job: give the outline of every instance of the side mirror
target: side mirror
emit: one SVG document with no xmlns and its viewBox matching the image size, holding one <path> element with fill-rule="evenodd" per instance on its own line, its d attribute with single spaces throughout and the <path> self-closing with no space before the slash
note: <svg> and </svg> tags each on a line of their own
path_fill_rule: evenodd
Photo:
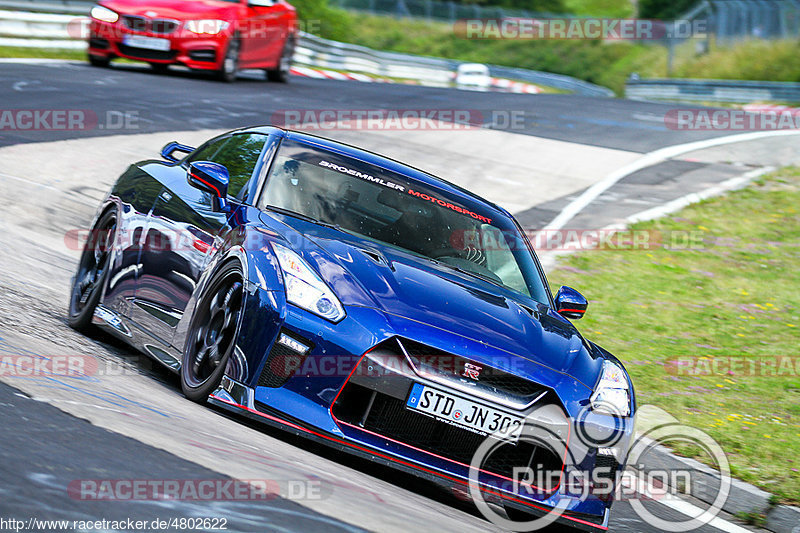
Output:
<svg viewBox="0 0 800 533">
<path fill-rule="evenodd" d="M 588 306 L 588 300 L 576 290 L 567 286 L 562 286 L 558 291 L 555 297 L 556 311 L 561 315 L 569 319 L 577 320 L 583 317 Z"/>
<path fill-rule="evenodd" d="M 190 164 L 187 173 L 187 179 L 190 185 L 200 190 L 211 194 L 215 198 L 214 203 L 214 209 L 218 211 L 225 211 L 227 208 L 227 195 L 229 180 L 229 176 L 227 168 L 223 165 L 208 161 L 198 161 Z"/>
<path fill-rule="evenodd" d="M 188 154 L 194 151 L 195 148 L 172 141 L 163 147 L 160 154 L 163 158 L 171 162 L 177 162 L 180 160 L 172 155 L 175 152 L 180 152 Z"/>
</svg>

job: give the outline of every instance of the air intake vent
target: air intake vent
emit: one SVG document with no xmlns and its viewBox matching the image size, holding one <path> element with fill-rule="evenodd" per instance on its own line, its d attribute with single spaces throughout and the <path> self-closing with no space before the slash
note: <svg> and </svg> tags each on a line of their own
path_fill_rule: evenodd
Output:
<svg viewBox="0 0 800 533">
<path fill-rule="evenodd" d="M 257 386 L 273 388 L 278 388 L 283 386 L 294 374 L 298 369 L 302 367 L 310 349 L 301 353 L 276 340 L 273 345 L 257 382 Z M 309 347 L 313 344 L 304 339 L 300 339 L 295 335 L 291 335 L 290 338 L 294 339 Z M 286 335 L 285 331 L 282 331 L 279 337 Z"/>
<path fill-rule="evenodd" d="M 475 453 L 486 437 L 451 424 L 445 423 L 407 408 L 403 400 L 350 383 L 345 387 L 333 408 L 335 417 L 342 422 L 365 429 L 401 443 L 417 448 L 464 465 L 469 465 Z M 487 458 L 481 469 L 513 480 L 514 468 L 529 468 L 542 473 L 537 477 L 543 481 L 545 492 L 549 492 L 558 486 L 562 468 L 562 459 L 551 450 L 526 441 L 498 446 Z"/>
</svg>

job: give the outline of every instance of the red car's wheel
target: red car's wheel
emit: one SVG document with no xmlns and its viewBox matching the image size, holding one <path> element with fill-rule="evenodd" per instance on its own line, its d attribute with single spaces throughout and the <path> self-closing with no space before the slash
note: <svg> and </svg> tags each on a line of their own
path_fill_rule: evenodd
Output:
<svg viewBox="0 0 800 533">
<path fill-rule="evenodd" d="M 88 54 L 88 60 L 90 64 L 95 67 L 108 67 L 110 64 L 110 60 L 106 57 L 99 56 Z"/>
<path fill-rule="evenodd" d="M 239 67 L 239 50 L 240 44 L 238 38 L 235 36 L 229 40 L 223 60 L 219 70 L 217 72 L 217 77 L 221 80 L 227 82 L 233 82 L 236 78 Z"/>
<path fill-rule="evenodd" d="M 159 63 L 150 63 L 150 66 L 153 72 L 159 74 L 164 74 L 168 72 L 169 68 L 169 64 Z"/>
</svg>

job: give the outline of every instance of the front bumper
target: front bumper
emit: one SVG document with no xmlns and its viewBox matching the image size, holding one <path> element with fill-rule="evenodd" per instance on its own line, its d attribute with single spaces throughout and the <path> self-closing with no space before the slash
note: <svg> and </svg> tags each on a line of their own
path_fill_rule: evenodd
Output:
<svg viewBox="0 0 800 533">
<path fill-rule="evenodd" d="M 125 27 L 121 22 L 107 23 L 92 19 L 89 27 L 88 50 L 90 55 L 111 59 L 119 57 L 159 64 L 181 64 L 193 69 L 202 70 L 218 70 L 221 66 L 228 38 L 223 34 L 215 35 L 195 35 L 179 27 L 170 34 L 160 34 L 149 32 L 137 32 Z M 124 41 L 127 35 L 165 39 L 169 40 L 169 50 L 155 50 L 126 45 Z"/>
<path fill-rule="evenodd" d="M 427 384 L 479 402 L 492 402 L 477 390 L 471 395 L 436 376 L 399 361 L 386 362 L 393 354 L 374 349 L 395 337 L 396 329 L 380 323 L 384 315 L 376 309 L 349 306 L 347 319 L 335 325 L 286 304 L 280 291 L 254 290 L 250 309 L 258 308 L 262 314 L 253 316 L 253 327 L 243 327 L 243 331 L 254 331 L 255 338 L 245 334 L 241 360 L 228 368 L 228 376 L 209 401 L 215 405 L 433 481 L 464 493 L 470 486 L 470 458 L 477 441 L 464 433 L 448 429 L 418 418 L 410 418 L 404 402 L 413 383 Z M 476 481 L 486 501 L 535 515 L 557 508 L 566 510 L 558 520 L 571 526 L 594 531 L 606 530 L 613 495 L 576 494 L 565 481 L 572 471 L 592 471 L 601 462 L 599 452 L 574 437 L 584 425 L 604 426 L 610 417 L 589 414 L 578 421 L 575 413 L 587 395 L 574 386 L 574 392 L 549 390 L 541 397 L 536 391 L 520 392 L 517 386 L 516 393 L 492 404 L 526 417 L 546 405 L 563 414 L 542 426 L 545 434 L 560 435 L 569 445 L 561 455 L 540 462 L 560 470 L 558 485 L 541 488 L 535 484 L 518 483 L 511 468 L 492 467 L 479 470 Z M 276 341 L 283 332 L 309 347 L 306 354 L 294 354 Z M 624 457 L 632 429 L 632 421 L 625 421 L 613 456 Z M 439 431 L 439 440 L 420 442 L 417 435 Z M 624 466 L 612 460 L 610 470 L 615 480 Z M 463 444 L 459 451 L 440 448 L 446 442 Z M 383 412 L 380 418 L 370 414 L 371 407 Z M 412 330 L 405 330 L 402 335 L 420 338 Z M 438 329 L 433 335 L 443 339 L 445 333 Z M 525 396 L 536 400 L 526 405 Z M 510 450 L 513 461 L 517 452 Z M 612 449 L 604 444 L 605 453 Z"/>
<path fill-rule="evenodd" d="M 409 460 L 376 446 L 365 445 L 355 440 L 333 433 L 321 430 L 278 412 L 263 408 L 255 408 L 254 390 L 225 376 L 220 387 L 209 398 L 209 403 L 225 410 L 314 441 L 361 458 L 411 474 L 422 479 L 430 481 L 462 494 L 469 493 L 470 485 L 468 479 Z M 535 517 L 547 515 L 555 505 L 546 505 L 523 498 L 506 490 L 500 490 L 490 485 L 483 485 L 479 487 L 484 501 L 508 508 L 513 508 Z M 599 515 L 587 514 L 576 511 L 564 511 L 555 522 L 580 530 L 596 532 L 607 531 L 610 517 L 610 507 L 603 507 Z"/>
</svg>

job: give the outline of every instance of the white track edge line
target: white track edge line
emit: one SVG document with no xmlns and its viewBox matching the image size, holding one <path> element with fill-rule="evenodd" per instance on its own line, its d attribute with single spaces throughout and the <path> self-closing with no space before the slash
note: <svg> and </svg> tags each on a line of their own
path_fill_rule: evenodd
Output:
<svg viewBox="0 0 800 533">
<path fill-rule="evenodd" d="M 635 480 L 636 485 L 635 488 L 636 492 L 654 501 L 691 518 L 702 515 L 706 510 L 676 496 L 669 494 L 663 494 L 663 489 L 655 489 L 650 481 L 646 481 L 640 473 L 638 476 L 631 475 Z M 747 529 L 717 516 L 715 516 L 706 525 L 719 529 L 728 533 L 753 533 L 752 530 Z"/>
<path fill-rule="evenodd" d="M 548 224 L 542 229 L 555 230 L 563 228 L 569 221 L 603 193 L 625 177 L 639 170 L 685 153 L 722 145 L 777 136 L 795 135 L 800 134 L 800 130 L 778 130 L 780 131 L 752 132 L 727 136 L 665 147 L 648 153 L 639 159 L 612 172 L 605 178 L 586 189 L 580 196 L 571 202 Z"/>
</svg>

